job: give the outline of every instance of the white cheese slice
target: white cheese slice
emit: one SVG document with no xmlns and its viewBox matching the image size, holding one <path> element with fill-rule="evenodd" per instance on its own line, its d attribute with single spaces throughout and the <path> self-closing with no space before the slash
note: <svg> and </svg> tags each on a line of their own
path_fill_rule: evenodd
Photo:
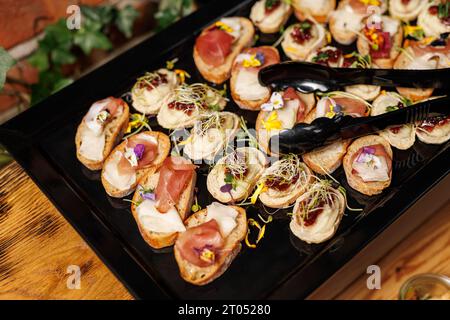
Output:
<svg viewBox="0 0 450 320">
<path fill-rule="evenodd" d="M 369 154 L 364 154 L 366 155 L 362 155 L 365 161 L 360 163 L 355 161 L 352 166 L 358 173 L 358 174 L 364 182 L 380 182 L 389 180 L 388 169 L 387 164 L 385 158 Z"/>
<path fill-rule="evenodd" d="M 136 209 L 140 223 L 147 230 L 153 232 L 165 233 L 184 232 L 186 229 L 176 209 L 172 208 L 166 213 L 161 213 L 155 208 L 156 202 L 151 200 L 145 199 Z"/>
<path fill-rule="evenodd" d="M 207 207 L 207 217 L 205 223 L 213 219 L 218 223 L 220 230 L 221 235 L 225 238 L 232 232 L 237 225 L 236 220 L 238 213 L 235 209 L 217 202 L 213 202 L 212 204 Z"/>
<path fill-rule="evenodd" d="M 90 160 L 95 161 L 102 161 L 104 158 L 103 153 L 105 145 L 105 133 L 103 132 L 99 135 L 98 135 L 87 127 L 81 132 L 81 143 L 79 151 L 82 156 Z"/>
<path fill-rule="evenodd" d="M 104 172 L 104 177 L 111 185 L 119 190 L 126 190 L 130 189 L 132 185 L 136 182 L 136 174 L 135 172 L 128 174 L 120 174 L 118 170 L 118 165 L 122 155 L 121 151 L 116 151 L 112 159 L 105 165 Z"/>
<path fill-rule="evenodd" d="M 259 100 L 270 94 L 269 89 L 263 86 L 259 83 L 258 76 L 258 72 L 246 70 L 243 67 L 238 73 L 236 80 L 236 93 L 243 99 L 252 101 Z"/>
<path fill-rule="evenodd" d="M 96 120 L 97 116 L 102 110 L 109 102 L 109 99 L 105 99 L 94 103 L 90 108 L 85 118 L 85 122 L 86 126 L 96 134 L 99 135 L 102 133 L 103 129 L 103 125 L 101 124 Z"/>
</svg>

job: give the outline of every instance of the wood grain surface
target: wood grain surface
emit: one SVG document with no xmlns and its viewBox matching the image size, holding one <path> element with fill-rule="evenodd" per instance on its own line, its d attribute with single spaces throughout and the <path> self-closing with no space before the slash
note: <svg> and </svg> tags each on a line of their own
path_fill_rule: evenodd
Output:
<svg viewBox="0 0 450 320">
<path fill-rule="evenodd" d="M 14 162 L 0 171 L 0 299 L 132 299 L 131 295 L 106 267 L 67 222 L 20 167 Z M 396 299 L 399 287 L 407 278 L 415 274 L 425 272 L 439 272 L 450 275 L 450 204 L 440 210 L 425 224 L 408 237 L 379 261 L 382 272 L 382 290 L 368 291 L 366 287 L 366 276 L 361 277 L 339 295 L 338 299 Z M 81 270 L 81 289 L 68 289 L 66 284 L 69 276 L 66 268 L 71 265 L 79 265 Z"/>
<path fill-rule="evenodd" d="M 106 267 L 31 180 L 18 164 L 14 162 L 0 171 L 0 299 L 132 299 L 131 295 Z M 67 281 L 72 273 L 66 273 L 69 265 L 76 265 L 80 267 L 81 274 L 80 289 L 68 289 Z"/>
</svg>

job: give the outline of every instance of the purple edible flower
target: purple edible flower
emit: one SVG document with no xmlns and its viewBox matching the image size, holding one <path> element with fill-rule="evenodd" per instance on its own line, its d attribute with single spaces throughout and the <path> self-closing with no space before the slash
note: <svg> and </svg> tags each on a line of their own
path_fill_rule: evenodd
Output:
<svg viewBox="0 0 450 320">
<path fill-rule="evenodd" d="M 255 56 L 255 57 L 259 62 L 260 60 L 260 62 L 262 66 L 265 62 L 265 58 L 263 53 L 259 52 L 257 52 Z"/>
<path fill-rule="evenodd" d="M 334 112 L 337 113 L 338 113 L 342 111 L 342 106 L 338 104 L 337 103 L 334 107 Z"/>
<path fill-rule="evenodd" d="M 136 156 L 137 160 L 143 159 L 142 158 L 145 151 L 145 146 L 142 144 L 137 144 L 134 148 L 134 152 Z"/>
<path fill-rule="evenodd" d="M 230 192 L 232 189 L 232 185 L 230 184 L 226 184 L 222 186 L 221 185 L 220 190 L 221 192 L 226 193 Z"/>
<path fill-rule="evenodd" d="M 141 198 L 145 200 L 149 200 L 154 201 L 156 200 L 155 193 L 142 193 L 141 191 Z"/>
<path fill-rule="evenodd" d="M 375 154 L 375 148 L 371 147 L 363 147 L 362 153 L 374 155 L 372 154 Z"/>
</svg>

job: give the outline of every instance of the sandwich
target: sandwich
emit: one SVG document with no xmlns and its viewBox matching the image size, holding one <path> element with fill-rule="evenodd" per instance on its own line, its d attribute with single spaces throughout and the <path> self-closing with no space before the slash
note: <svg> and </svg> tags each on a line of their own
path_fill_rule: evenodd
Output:
<svg viewBox="0 0 450 320">
<path fill-rule="evenodd" d="M 315 104 L 314 94 L 305 94 L 298 91 L 292 87 L 288 87 L 282 91 L 277 91 L 273 92 L 269 102 L 262 105 L 255 124 L 256 134 L 257 139 L 260 145 L 266 153 L 276 154 L 276 152 L 272 152 L 269 145 L 271 137 L 284 129 L 292 129 L 296 123 L 303 122 L 308 114 L 313 108 Z"/>
<path fill-rule="evenodd" d="M 308 17 L 312 17 L 320 23 L 327 23 L 329 14 L 335 9 L 336 4 L 336 0 L 292 0 L 292 5 L 294 8 L 294 12 L 296 16 L 299 20 L 303 20 Z"/>
<path fill-rule="evenodd" d="M 379 135 L 386 139 L 392 146 L 398 149 L 403 150 L 409 149 L 415 143 L 415 129 L 413 124 L 405 124 L 407 125 L 391 126 L 386 129 L 379 132 Z M 374 116 L 408 107 L 412 102 L 406 98 L 405 98 L 394 92 L 384 92 L 378 96 L 372 104 L 371 115 Z"/>
<path fill-rule="evenodd" d="M 387 1 L 383 0 L 344 0 L 339 2 L 337 10 L 333 11 L 330 15 L 329 20 L 329 25 L 330 31 L 334 39 L 339 43 L 344 45 L 348 45 L 352 43 L 357 39 L 358 35 L 363 27 L 363 19 L 375 12 L 381 14 L 385 12 L 387 8 Z"/>
<path fill-rule="evenodd" d="M 327 44 L 326 31 L 323 25 L 309 19 L 306 19 L 288 27 L 283 34 L 283 39 L 281 45 L 286 56 L 295 61 L 305 61 L 311 53 Z"/>
<path fill-rule="evenodd" d="M 399 50 L 402 46 L 403 32 L 400 21 L 388 16 L 372 15 L 367 20 L 364 27 L 357 40 L 357 48 L 359 53 L 364 56 L 369 55 L 374 66 L 380 68 L 388 69 L 392 68 L 395 60 L 399 54 Z"/>
<path fill-rule="evenodd" d="M 308 189 L 314 178 L 310 170 L 305 164 L 301 162 L 300 157 L 296 155 L 291 154 L 283 157 L 279 160 L 275 162 L 269 167 L 265 169 L 258 183 L 258 186 L 263 185 L 259 198 L 262 203 L 268 207 L 273 208 L 285 208 L 291 205 L 302 194 Z"/>
<path fill-rule="evenodd" d="M 170 141 L 168 136 L 160 132 L 147 131 L 135 135 L 125 140 L 114 149 L 105 161 L 101 175 L 101 179 L 105 190 L 111 197 L 118 198 L 125 197 L 134 191 L 140 179 L 150 171 L 154 170 L 160 166 L 166 158 L 170 150 Z"/>
<path fill-rule="evenodd" d="M 119 98 L 110 97 L 96 102 L 92 105 L 80 124 L 77 129 L 75 141 L 77 158 L 84 166 L 91 170 L 100 170 L 103 166 L 104 161 L 116 145 L 122 138 L 124 132 L 127 128 L 129 119 L 129 108 L 125 101 Z"/>
<path fill-rule="evenodd" d="M 269 100 L 271 93 L 270 88 L 262 86 L 259 82 L 258 78 L 259 70 L 267 66 L 281 62 L 280 61 L 280 57 L 277 49 L 270 46 L 262 46 L 253 48 L 246 49 L 240 54 L 236 58 L 233 64 L 230 83 L 231 94 L 233 99 L 240 108 L 251 110 L 259 110 L 261 105 Z"/>
<path fill-rule="evenodd" d="M 178 129 L 192 127 L 199 118 L 215 111 L 220 111 L 224 109 L 227 103 L 227 99 L 223 97 L 221 92 L 205 84 L 195 83 L 190 85 L 184 84 L 178 87 L 167 97 L 160 110 L 157 116 L 157 121 L 160 126 L 166 129 Z"/>
<path fill-rule="evenodd" d="M 195 166 L 188 160 L 184 158 L 173 156 L 165 159 L 163 163 L 159 168 L 149 171 L 140 181 L 132 200 L 131 211 L 143 238 L 151 247 L 158 249 L 170 246 L 174 244 L 178 233 L 186 231 L 186 227 L 183 223 L 190 213 L 193 200 L 196 178 Z"/>
<path fill-rule="evenodd" d="M 219 85 L 229 79 L 233 62 L 236 57 L 243 49 L 252 45 L 254 38 L 254 28 L 252 23 L 249 19 L 241 17 L 229 17 L 221 19 L 205 29 L 196 40 L 193 53 L 196 66 L 199 71 L 206 80 Z"/>
<path fill-rule="evenodd" d="M 296 200 L 290 225 L 291 232 L 301 240 L 310 243 L 321 243 L 327 241 L 336 233 L 344 213 L 346 206 L 346 201 L 344 195 L 338 190 L 332 187 L 330 181 L 324 180 L 319 180 L 313 184 L 309 189 Z"/>
<path fill-rule="evenodd" d="M 403 21 L 408 22 L 415 20 L 418 16 L 425 8 L 427 5 L 427 0 L 389 0 L 389 12 L 392 17 Z"/>
<path fill-rule="evenodd" d="M 402 49 L 394 64 L 394 69 L 407 69 L 422 70 L 433 69 L 448 68 L 450 64 L 450 39 L 439 39 L 428 44 L 427 44 L 422 41 L 409 41 L 409 46 Z M 414 102 L 428 99 L 433 93 L 433 88 L 408 88 L 398 87 L 397 89 L 400 94 Z"/>
<path fill-rule="evenodd" d="M 310 112 L 306 118 L 305 122 L 310 123 L 315 119 L 321 117 L 327 117 L 332 118 L 338 115 L 349 115 L 353 117 L 361 117 L 368 116 L 370 112 L 370 104 L 364 100 L 354 95 L 344 92 L 332 92 L 323 97 L 318 101 L 317 106 L 314 110 Z M 343 158 L 347 151 L 350 140 L 339 140 L 331 144 L 314 150 L 302 156 L 304 162 L 315 172 L 321 174 L 330 174 L 336 170 L 341 164 Z"/>
<path fill-rule="evenodd" d="M 232 140 L 239 129 L 240 123 L 240 119 L 236 114 L 229 112 L 214 112 L 209 115 L 201 118 L 195 123 L 188 138 L 183 142 L 184 148 L 183 147 L 184 154 L 194 161 L 203 160 L 212 161 L 222 151 L 224 151 L 230 140 Z"/>
<path fill-rule="evenodd" d="M 133 102 L 133 107 L 138 111 L 144 114 L 157 114 L 162 105 L 166 99 L 178 85 L 178 78 L 175 72 L 164 69 L 160 69 L 154 72 L 147 72 L 142 76 L 138 78 L 131 90 L 131 95 Z"/>
<path fill-rule="evenodd" d="M 392 163 L 393 153 L 391 148 L 389 142 L 380 136 L 376 135 L 371 135 L 359 138 L 352 142 L 348 149 L 347 153 L 344 157 L 343 164 L 348 183 L 352 188 L 361 193 L 370 196 L 378 194 L 390 185 L 392 177 Z"/>
<path fill-rule="evenodd" d="M 431 37 L 438 38 L 443 34 L 450 32 L 450 5 L 448 1 L 433 0 L 433 1 L 428 2 L 426 6 L 422 9 L 418 17 L 417 21 L 417 25 L 421 27 L 427 37 Z"/>
<path fill-rule="evenodd" d="M 214 202 L 205 209 L 197 212 L 187 219 L 185 223 L 187 230 L 179 235 L 174 247 L 174 255 L 179 268 L 181 277 L 186 281 L 195 285 L 206 285 L 222 275 L 228 268 L 241 250 L 241 242 L 245 237 L 247 233 L 247 221 L 245 209 L 235 206 L 228 206 Z"/>
<path fill-rule="evenodd" d="M 264 154 L 258 149 L 250 147 L 240 147 L 219 160 L 207 176 L 207 189 L 215 199 L 223 203 L 234 203 L 245 199 L 248 197 L 255 186 L 267 164 L 267 160 Z"/>
<path fill-rule="evenodd" d="M 285 24 L 289 18 L 292 12 L 292 8 L 286 1 L 282 0 L 258 0 L 252 7 L 250 15 L 250 18 L 256 27 L 263 33 L 270 34 L 278 32 Z"/>
<path fill-rule="evenodd" d="M 416 126 L 416 134 L 419 140 L 425 143 L 430 144 L 442 144 L 446 142 L 450 139 L 450 116 L 439 116 L 435 117 L 432 117 L 420 122 Z"/>
</svg>

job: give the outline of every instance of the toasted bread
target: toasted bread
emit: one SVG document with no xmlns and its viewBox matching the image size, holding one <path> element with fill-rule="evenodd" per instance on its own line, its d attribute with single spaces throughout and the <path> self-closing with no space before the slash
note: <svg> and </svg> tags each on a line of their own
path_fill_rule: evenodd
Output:
<svg viewBox="0 0 450 320">
<path fill-rule="evenodd" d="M 80 149 L 82 142 L 82 134 L 84 130 L 89 130 L 84 121 L 85 117 L 83 119 L 79 126 L 78 126 L 75 138 L 76 150 L 77 150 L 76 154 L 79 161 L 86 167 L 91 170 L 101 170 L 103 166 L 105 160 L 111 152 L 112 150 L 121 140 L 125 130 L 127 129 L 129 120 L 129 106 L 124 102 L 123 112 L 118 116 L 114 118 L 106 125 L 104 130 L 105 134 L 105 144 L 103 152 L 103 159 L 98 161 L 89 159 L 84 156 L 80 153 Z"/>
<path fill-rule="evenodd" d="M 343 158 L 351 141 L 350 139 L 344 140 L 337 141 L 331 144 L 317 149 L 302 155 L 303 160 L 308 166 L 312 170 L 317 173 L 324 175 L 333 173 L 335 170 L 341 166 Z"/>
<path fill-rule="evenodd" d="M 254 27 L 252 23 L 249 19 L 241 17 L 235 17 L 238 18 L 242 27 L 242 33 L 239 39 L 233 44 L 232 51 L 226 58 L 224 64 L 218 67 L 210 65 L 203 61 L 195 45 L 194 48 L 193 54 L 194 58 L 194 61 L 198 69 L 201 74 L 206 80 L 216 84 L 221 84 L 230 78 L 231 74 L 232 65 L 234 60 L 239 53 L 246 47 L 251 46 L 254 40 Z M 206 28 L 202 33 L 207 32 L 208 28 Z"/>
<path fill-rule="evenodd" d="M 392 46 L 390 50 L 389 57 L 387 58 L 373 58 L 373 66 L 384 69 L 389 69 L 393 68 L 394 63 L 396 59 L 399 54 L 398 48 L 402 48 L 403 32 L 401 22 L 397 20 L 398 24 L 398 28 L 397 31 L 393 37 Z M 364 35 L 359 35 L 357 42 L 357 48 L 359 53 L 364 56 L 370 53 L 370 46 L 368 41 Z M 382 18 L 389 19 L 394 20 L 394 19 L 386 17 Z"/>
<path fill-rule="evenodd" d="M 296 16 L 299 20 L 304 20 L 311 16 L 319 23 L 327 23 L 329 14 L 333 11 L 336 6 L 336 0 L 321 0 L 314 2 L 318 6 L 310 7 L 311 1 L 296 0 L 292 0 L 292 5 L 294 8 L 294 12 Z"/>
<path fill-rule="evenodd" d="M 138 189 L 133 196 L 133 201 L 131 205 L 131 210 L 140 232 L 144 240 L 152 247 L 156 249 L 172 246 L 175 242 L 178 232 L 171 233 L 157 232 L 147 230 L 140 221 L 138 216 L 136 204 L 141 198 Z M 183 222 L 189 216 L 194 198 L 194 192 L 196 181 L 196 172 L 194 171 L 192 178 L 186 186 L 183 191 L 178 202 L 175 207 Z M 149 188 L 156 189 L 159 179 L 159 171 L 151 170 L 140 180 L 139 185 L 145 188 Z"/>
<path fill-rule="evenodd" d="M 232 97 L 234 101 L 240 108 L 250 110 L 260 110 L 260 106 L 270 100 L 271 92 L 270 88 L 267 88 L 267 92 L 264 96 L 259 99 L 255 100 L 247 100 L 241 96 L 237 92 L 237 85 L 238 75 L 241 69 L 238 63 L 234 62 L 232 69 L 230 83 L 230 89 Z M 277 49 L 273 47 L 269 46 L 262 46 L 261 49 L 273 51 L 277 59 L 276 63 L 280 63 L 280 57 Z M 252 48 L 247 50 L 252 50 Z M 246 52 L 246 50 L 243 51 Z"/>
<path fill-rule="evenodd" d="M 112 157 L 115 157 L 116 152 L 121 153 L 125 150 L 128 141 L 124 141 L 115 148 L 108 157 L 105 161 L 101 176 L 102 183 L 106 191 L 111 197 L 120 198 L 124 197 L 128 195 L 134 191 L 140 180 L 143 176 L 149 172 L 154 171 L 161 165 L 168 155 L 170 151 L 170 140 L 168 136 L 160 132 L 147 131 L 139 134 L 130 138 L 131 139 L 139 135 L 145 135 L 152 136 L 156 138 L 158 142 L 158 151 L 157 156 L 153 162 L 149 165 L 144 168 L 136 170 L 134 182 L 127 189 L 121 190 L 112 185 L 105 176 L 105 168 L 108 162 L 116 160 Z"/>
<path fill-rule="evenodd" d="M 259 196 L 259 200 L 266 206 L 272 208 L 285 208 L 289 206 L 294 203 L 296 199 L 308 189 L 310 185 L 314 180 L 314 178 L 309 168 L 305 164 L 300 162 L 299 164 L 303 170 L 302 170 L 298 179 L 295 183 L 291 181 L 291 183 L 287 189 L 282 191 L 278 190 L 274 188 L 268 187 L 261 192 Z M 272 166 L 276 165 L 278 161 L 272 165 Z M 270 169 L 269 167 L 266 171 Z"/>
<path fill-rule="evenodd" d="M 419 0 L 409 0 L 405 5 L 403 0 L 389 0 L 389 12 L 391 16 L 400 20 L 407 22 L 415 20 L 427 4 L 427 1 Z"/>
<path fill-rule="evenodd" d="M 225 203 L 231 203 L 243 200 L 248 197 L 255 186 L 263 171 L 267 164 L 267 160 L 264 154 L 259 149 L 248 147 L 244 147 L 242 148 L 237 148 L 236 151 L 248 155 L 249 162 L 248 167 L 248 173 L 242 180 L 240 179 L 237 184 L 236 189 L 229 192 L 223 192 L 219 189 L 225 184 L 224 180 L 225 174 L 225 168 L 224 164 L 227 156 L 220 159 L 209 173 L 207 179 L 207 188 L 213 197 L 219 201 Z"/>
<path fill-rule="evenodd" d="M 355 95 L 367 101 L 371 101 L 375 99 L 379 94 L 381 89 L 379 86 L 369 85 L 354 85 L 350 86 L 345 86 L 345 91 Z"/>
<path fill-rule="evenodd" d="M 441 126 L 437 127 L 436 127 L 430 132 L 427 131 L 420 128 L 421 127 L 416 127 L 416 134 L 418 139 L 424 143 L 429 144 L 442 144 L 446 142 L 450 139 L 450 123 L 447 123 Z"/>
<path fill-rule="evenodd" d="M 377 135 L 370 135 L 368 136 L 362 137 L 355 140 L 349 147 L 347 153 L 344 157 L 343 163 L 345 172 L 349 185 L 354 189 L 364 194 L 369 196 L 379 194 L 386 188 L 390 185 L 392 177 L 392 169 L 390 170 L 389 175 L 389 180 L 385 181 L 381 181 L 365 182 L 358 176 L 354 175 L 352 172 L 352 159 L 354 154 L 362 147 L 372 145 L 381 144 L 385 149 L 392 162 L 393 153 L 388 141 L 381 137 Z"/>
<path fill-rule="evenodd" d="M 231 207 L 238 211 L 238 215 L 236 219 L 237 225 L 229 235 L 225 239 L 225 243 L 223 248 L 223 252 L 214 264 L 208 267 L 199 267 L 190 263 L 183 258 L 176 244 L 174 247 L 174 253 L 180 272 L 181 277 L 186 281 L 192 284 L 200 286 L 205 285 L 211 282 L 222 275 L 228 268 L 241 249 L 241 242 L 245 237 L 247 233 L 247 221 L 245 209 L 235 206 Z M 207 209 L 200 210 L 187 219 L 185 223 L 186 227 L 189 228 L 200 225 L 205 222 L 207 215 Z"/>
<path fill-rule="evenodd" d="M 285 24 L 289 18 L 292 12 L 292 8 L 288 3 L 282 2 L 272 13 L 266 14 L 265 10 L 265 6 L 266 0 L 258 0 L 253 6 L 250 14 L 250 18 L 256 27 L 263 33 L 270 34 L 279 32 L 280 30 Z M 272 17 L 275 15 L 276 19 Z"/>
<path fill-rule="evenodd" d="M 317 23 L 313 23 L 311 34 L 315 37 L 310 39 L 302 44 L 301 45 L 295 42 L 291 35 L 292 31 L 298 24 L 295 24 L 288 27 L 283 34 L 283 40 L 281 46 L 285 54 L 291 59 L 295 61 L 305 61 L 310 54 L 327 44 L 326 33 L 325 27 Z"/>
</svg>

